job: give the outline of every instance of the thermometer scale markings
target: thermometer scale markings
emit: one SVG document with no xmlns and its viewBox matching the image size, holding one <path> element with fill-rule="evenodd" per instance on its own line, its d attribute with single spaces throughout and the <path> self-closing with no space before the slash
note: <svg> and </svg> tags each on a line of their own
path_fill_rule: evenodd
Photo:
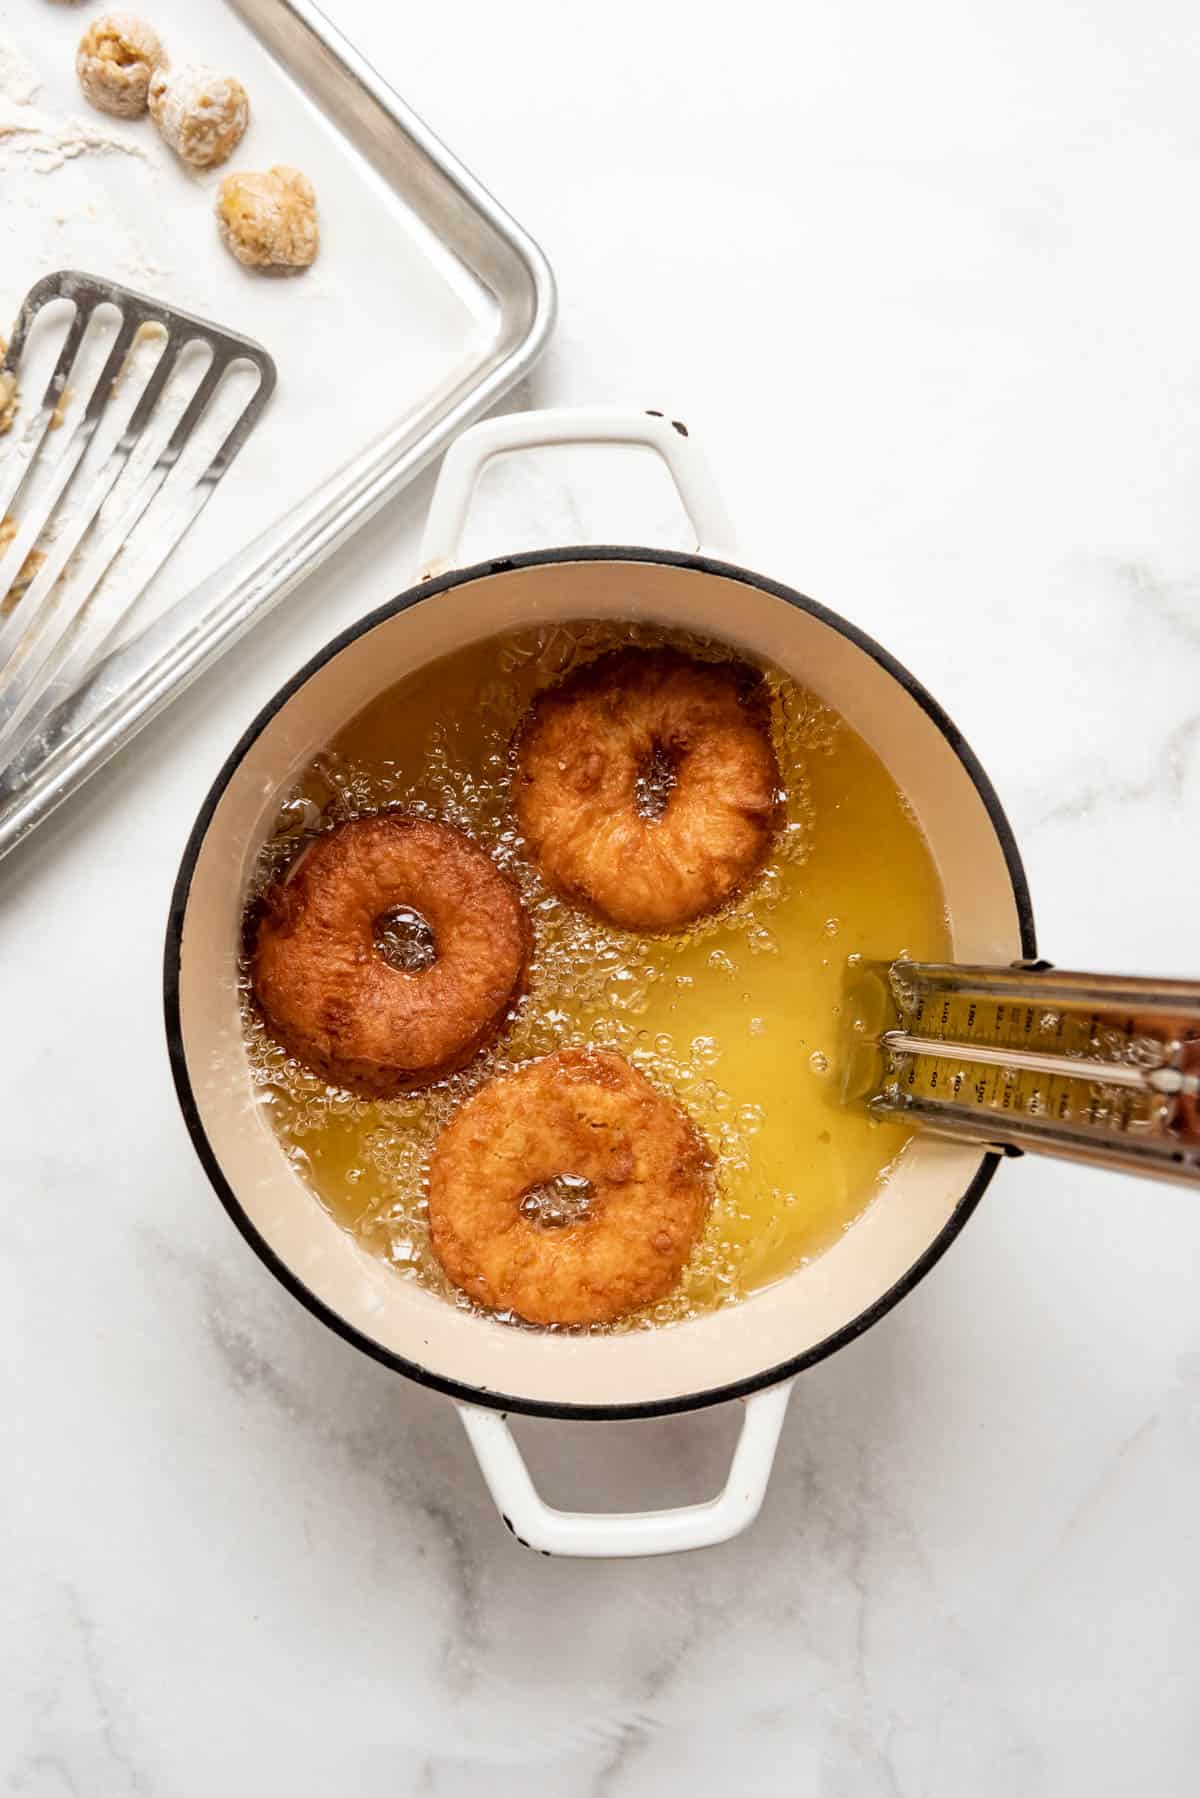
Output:
<svg viewBox="0 0 1200 1798">
<path fill-rule="evenodd" d="M 1130 1059 L 1137 1036 L 1132 1020 L 1088 1009 L 1081 1010 L 936 990 L 917 993 L 910 1017 L 911 1028 L 885 1033 L 881 1046 L 905 1060 L 895 1071 L 910 1096 L 935 1104 L 965 1104 L 1003 1116 L 1053 1119 L 1058 1123 L 1107 1135 L 1154 1130 L 1163 1124 L 1165 1089 L 1146 1078 L 1150 1070 Z M 1107 1049 L 1112 1059 L 1098 1057 L 1097 1048 Z M 1153 1045 L 1162 1062 L 1166 1046 Z"/>
<path fill-rule="evenodd" d="M 896 967 L 892 984 L 901 1027 L 880 1033 L 880 1045 L 890 1059 L 892 1099 L 918 1105 L 928 1114 L 930 1107 L 964 1107 L 1008 1120 L 1015 1129 L 1042 1121 L 1102 1138 L 1159 1133 L 1168 1128 L 1173 1101 L 1200 1096 L 1200 1076 L 1172 1065 L 1180 1048 L 1174 1031 L 1152 1036 L 1129 1004 L 1107 1007 L 1081 1001 L 1082 993 L 983 992 L 974 976 L 958 988 Z"/>
<path fill-rule="evenodd" d="M 1034 1149 L 1068 1159 L 1144 1173 L 1193 1185 L 1200 1183 L 1200 982 L 1073 973 L 1034 963 L 1000 967 L 916 963 L 903 959 L 856 970 L 850 990 L 843 1082 L 843 1098 L 863 1100 L 876 1119 L 899 1115 L 934 1133 L 1007 1150 Z"/>
</svg>

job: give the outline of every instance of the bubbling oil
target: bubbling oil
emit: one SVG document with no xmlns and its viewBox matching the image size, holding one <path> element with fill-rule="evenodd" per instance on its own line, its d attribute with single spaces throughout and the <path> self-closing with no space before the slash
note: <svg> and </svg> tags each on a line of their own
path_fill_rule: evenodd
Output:
<svg viewBox="0 0 1200 1798">
<path fill-rule="evenodd" d="M 781 1278 L 830 1245 L 868 1206 L 913 1133 L 900 1123 L 877 1123 L 837 1104 L 832 1069 L 844 972 L 857 958 L 947 960 L 950 934 L 938 874 L 914 814 L 877 757 L 841 717 L 781 671 L 764 667 L 782 786 L 782 822 L 772 855 L 752 890 L 722 912 L 673 935 L 640 938 L 586 916 L 550 892 L 524 851 L 510 801 L 511 743 L 536 692 L 608 649 L 669 644 L 708 660 L 728 659 L 729 648 L 679 631 L 607 621 L 547 624 L 472 645 L 410 675 L 361 712 L 311 764 L 281 809 L 257 870 L 259 889 L 288 863 L 312 832 L 379 807 L 397 804 L 472 832 L 517 883 L 532 925 L 535 945 L 526 990 L 502 1039 L 469 1067 L 423 1091 L 389 1100 L 365 1100 L 325 1083 L 275 1044 L 254 1007 L 245 975 L 243 1016 L 257 1095 L 290 1159 L 331 1215 L 397 1270 L 465 1309 L 474 1305 L 447 1280 L 431 1248 L 427 1206 L 428 1165 L 438 1135 L 459 1105 L 493 1075 L 565 1046 L 616 1049 L 689 1111 L 716 1156 L 715 1196 L 709 1219 L 674 1293 L 610 1330 L 667 1323 L 702 1314 Z"/>
</svg>

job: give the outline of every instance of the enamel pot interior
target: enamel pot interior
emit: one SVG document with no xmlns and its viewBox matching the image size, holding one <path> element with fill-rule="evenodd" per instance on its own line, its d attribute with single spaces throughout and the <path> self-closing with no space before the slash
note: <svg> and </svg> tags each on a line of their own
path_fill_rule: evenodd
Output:
<svg viewBox="0 0 1200 1798">
<path fill-rule="evenodd" d="M 909 1289 L 948 1245 L 988 1183 L 995 1159 L 969 1147 L 926 1139 L 915 1141 L 868 1212 L 825 1255 L 739 1305 L 671 1328 L 609 1336 L 556 1335 L 515 1329 L 455 1308 L 392 1272 L 332 1220 L 293 1170 L 255 1101 L 239 1018 L 237 962 L 244 897 L 252 867 L 284 793 L 317 750 L 370 700 L 409 672 L 470 642 L 537 621 L 586 617 L 638 618 L 694 628 L 778 664 L 835 707 L 877 752 L 915 808 L 941 873 L 957 959 L 1000 963 L 1034 953 L 1025 883 L 1008 827 L 988 783 L 948 719 L 902 669 L 850 626 L 774 582 L 701 558 L 634 550 L 568 550 L 531 555 L 455 573 L 419 588 L 374 615 L 323 652 L 255 722 L 224 768 L 194 830 L 180 875 L 166 948 L 167 1021 L 177 1084 L 194 1142 L 223 1202 L 258 1254 L 301 1300 L 358 1346 L 413 1376 L 463 1398 L 529 1412 L 610 1417 L 684 1409 L 749 1392 L 821 1357 L 866 1327 Z"/>
</svg>

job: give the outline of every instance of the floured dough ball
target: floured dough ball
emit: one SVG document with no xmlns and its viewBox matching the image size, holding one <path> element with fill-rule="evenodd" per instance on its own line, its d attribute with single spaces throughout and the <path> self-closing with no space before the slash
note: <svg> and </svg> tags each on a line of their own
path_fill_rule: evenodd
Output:
<svg viewBox="0 0 1200 1798">
<path fill-rule="evenodd" d="M 0 369 L 0 435 L 7 433 L 11 428 L 19 406 L 19 393 L 17 380 L 15 375 Z M 6 352 L 7 345 L 4 339 L 0 336 L 0 361 Z"/>
<path fill-rule="evenodd" d="M 105 113 L 127 118 L 137 117 L 146 110 L 149 86 L 154 73 L 165 65 L 166 55 L 158 35 L 150 25 L 130 12 L 118 11 L 102 15 L 88 26 L 77 49 L 76 68 L 82 90 L 89 103 Z"/>
<path fill-rule="evenodd" d="M 224 177 L 218 192 L 216 210 L 220 237 L 236 258 L 246 266 L 257 268 L 306 268 L 314 261 L 320 244 L 314 189 L 306 177 L 296 169 L 278 165 L 265 172 L 237 172 Z"/>
<path fill-rule="evenodd" d="M 249 113 L 247 94 L 238 79 L 206 65 L 189 65 L 176 72 L 159 71 L 149 83 L 149 110 L 165 142 L 185 162 L 200 169 L 224 163 L 240 141 L 248 125 Z"/>
</svg>

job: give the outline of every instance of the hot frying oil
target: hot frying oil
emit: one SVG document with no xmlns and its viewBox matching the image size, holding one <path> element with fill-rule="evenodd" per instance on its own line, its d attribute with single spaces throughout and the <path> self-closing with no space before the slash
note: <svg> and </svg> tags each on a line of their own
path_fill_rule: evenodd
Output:
<svg viewBox="0 0 1200 1798">
<path fill-rule="evenodd" d="M 878 1124 L 836 1103 L 833 1063 L 843 979 L 853 957 L 947 959 L 950 941 L 938 875 L 913 813 L 876 756 L 841 718 L 781 672 L 766 670 L 784 798 L 782 827 L 773 855 L 750 893 L 724 913 L 674 935 L 641 939 L 589 919 L 550 893 L 526 858 L 513 820 L 508 786 L 512 735 L 536 692 L 607 648 L 670 643 L 712 660 L 729 654 L 718 645 L 651 627 L 584 623 L 538 627 L 467 648 L 410 676 L 363 711 L 315 761 L 283 807 L 259 869 L 262 882 L 287 863 L 311 830 L 382 805 L 403 805 L 472 831 L 518 882 L 533 925 L 535 948 L 527 992 L 501 1042 L 467 1069 L 422 1093 L 387 1101 L 357 1099 L 304 1070 L 273 1043 L 246 996 L 245 1021 L 259 1095 L 290 1157 L 332 1215 L 400 1270 L 463 1306 L 431 1252 L 426 1213 L 427 1164 L 439 1131 L 463 1099 L 493 1074 L 559 1047 L 588 1044 L 618 1049 L 690 1111 L 717 1157 L 716 1196 L 707 1227 L 675 1293 L 623 1326 L 671 1321 L 706 1311 L 783 1276 L 836 1239 L 867 1206 L 912 1133 L 899 1124 Z"/>
</svg>

